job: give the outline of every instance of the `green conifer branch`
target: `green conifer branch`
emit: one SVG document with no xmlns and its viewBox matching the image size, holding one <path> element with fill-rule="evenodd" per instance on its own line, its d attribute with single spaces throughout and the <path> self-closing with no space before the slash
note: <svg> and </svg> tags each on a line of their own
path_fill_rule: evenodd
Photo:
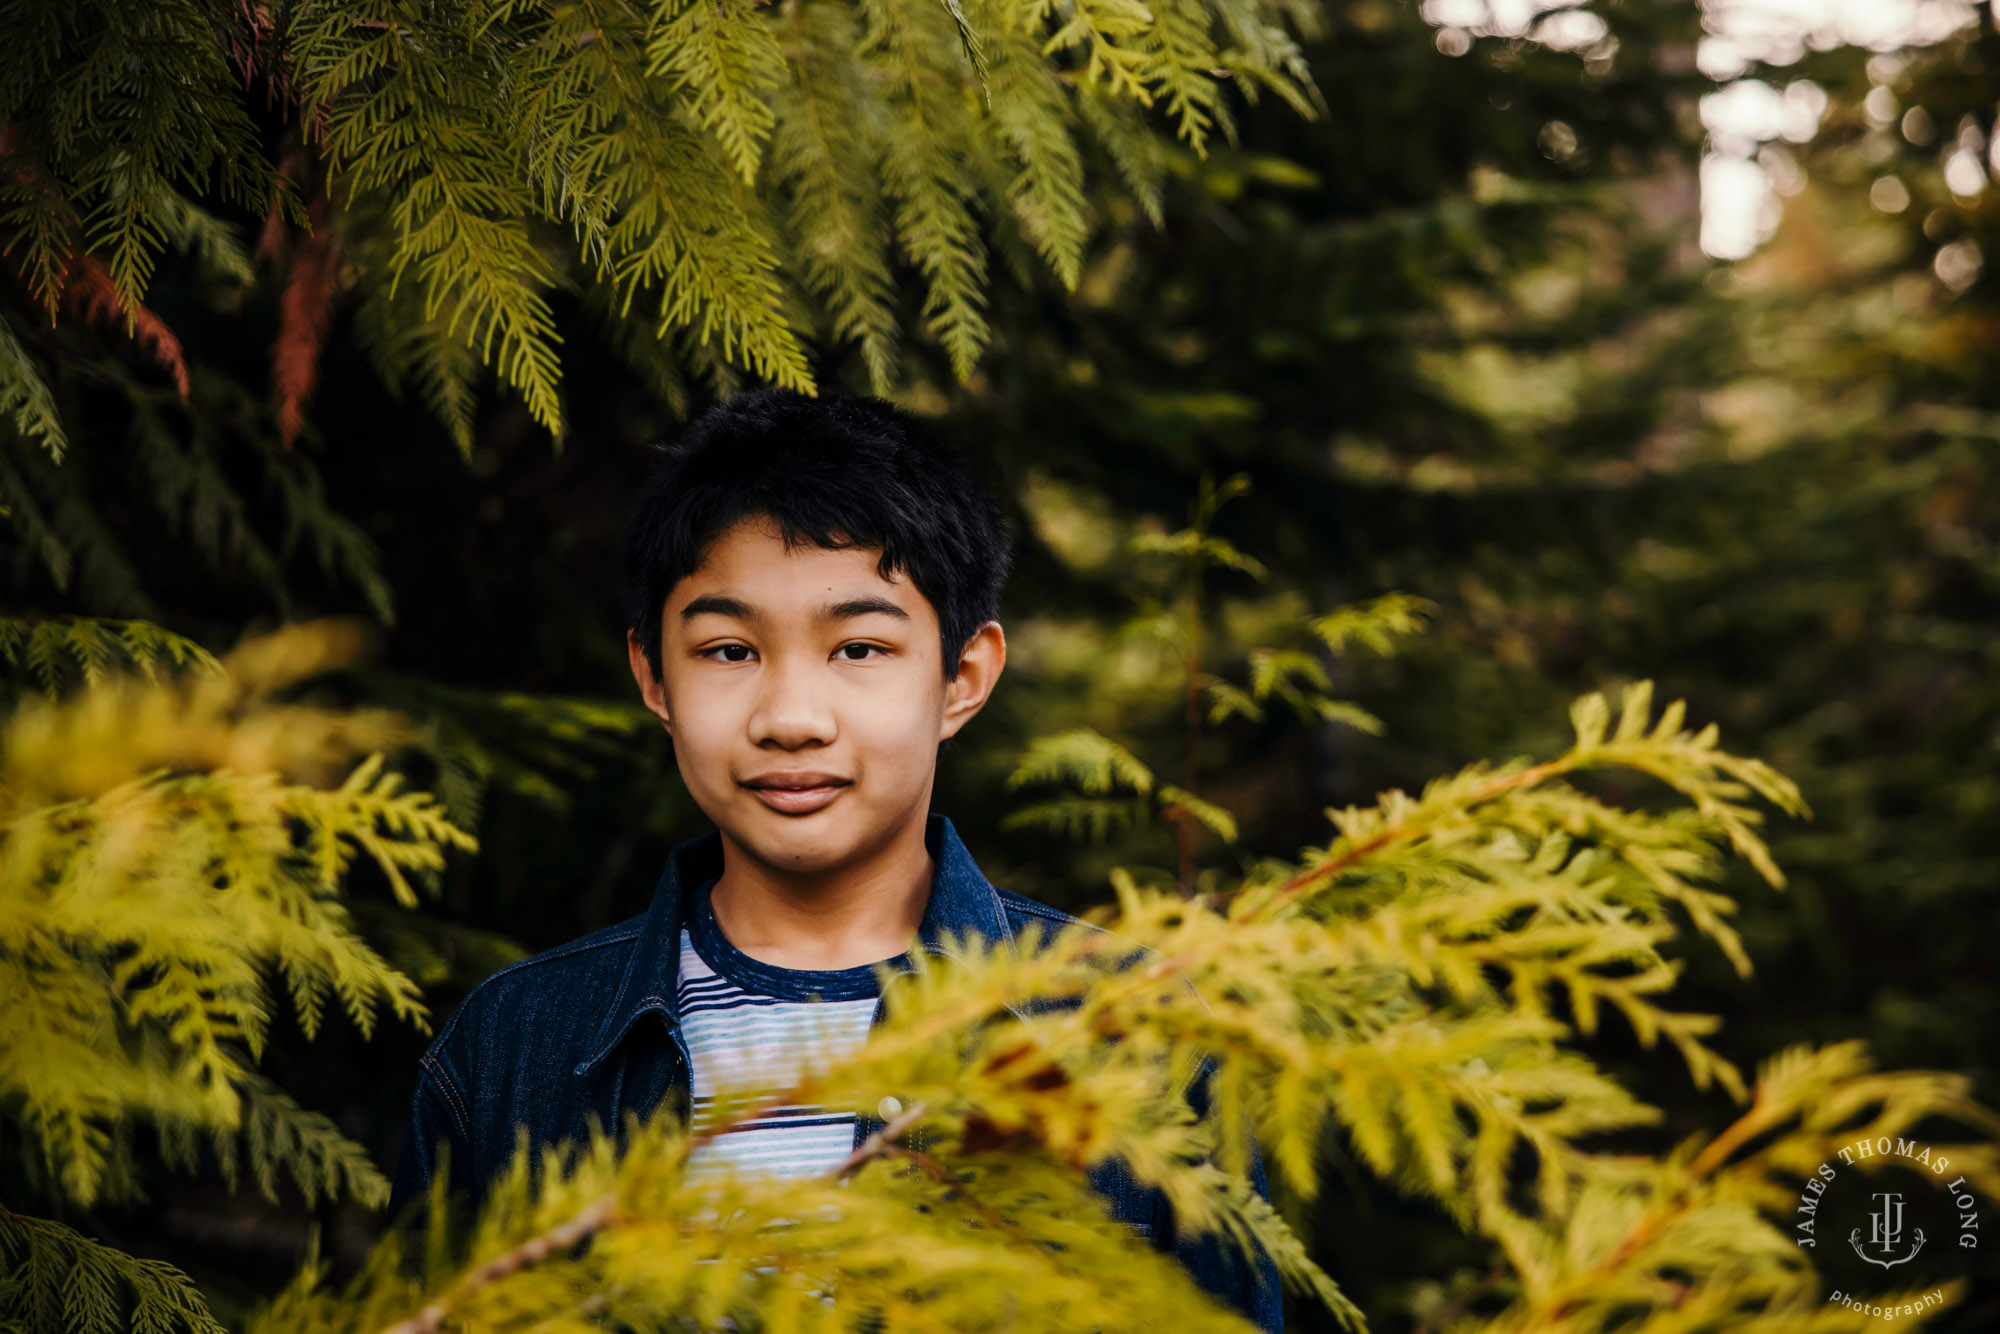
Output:
<svg viewBox="0 0 2000 1334">
<path fill-rule="evenodd" d="M 1345 653 L 1351 643 L 1358 643 L 1385 657 L 1398 651 L 1404 639 L 1423 633 L 1430 616 L 1436 613 L 1436 603 L 1397 591 L 1365 602 L 1337 608 L 1308 622 L 1308 630 L 1335 654 Z"/>
<path fill-rule="evenodd" d="M 60 461 L 68 447 L 68 438 L 50 389 L 41 371 L 8 322 L 0 318 L 0 413 L 5 413 L 20 436 L 38 441 L 54 461 Z"/>
<path fill-rule="evenodd" d="M 993 58 L 987 88 L 990 111 L 987 124 L 1002 158 L 1016 165 L 1006 198 L 1039 254 L 1065 288 L 1075 287 L 1088 230 L 1082 158 L 1069 126 L 1072 103 L 1034 44 L 1023 35 L 1004 33 L 992 44 Z"/>
<path fill-rule="evenodd" d="M 1186 0 L 1159 0 L 1154 7 L 1156 22 L 1148 36 L 1145 69 L 1146 80 L 1164 94 L 1165 111 L 1174 119 L 1178 137 L 1200 156 L 1206 156 L 1208 135 L 1214 125 L 1219 91 L 1213 72 L 1222 63 L 1211 35 L 1212 15 L 1204 5 Z"/>
<path fill-rule="evenodd" d="M 261 397 L 199 364 L 189 367 L 189 395 L 148 383 L 116 361 L 77 359 L 70 361 L 69 374 L 101 402 L 118 406 L 127 416 L 123 447 L 69 455 L 58 463 L 23 435 L 0 432 L 0 500 L 12 514 L 5 517 L 58 587 L 73 591 L 104 615 L 150 619 L 154 610 L 144 582 L 128 551 L 129 537 L 99 512 L 104 488 L 122 484 L 135 471 L 152 485 L 139 488 L 148 504 L 214 569 L 245 575 L 263 587 L 281 609 L 289 605 L 286 565 L 301 544 L 308 546 L 327 575 L 354 583 L 379 617 L 393 623 L 394 608 L 375 547 L 358 525 L 328 505 L 318 474 L 304 452 L 285 447 Z M 252 522 L 254 499 L 242 489 L 245 463 L 277 497 L 284 531 L 272 538 Z"/>
<path fill-rule="evenodd" d="M 46 458 L 42 450 L 14 437 L 0 436 L 0 478 L 13 519 L 57 587 L 75 593 L 101 614 L 150 617 L 155 608 L 110 526 L 91 503 L 79 457 L 73 453 L 59 465 Z"/>
<path fill-rule="evenodd" d="M 138 1258 L 97 1242 L 59 1222 L 24 1216 L 0 1206 L 0 1308 L 19 1329 L 60 1329 L 69 1334 L 123 1334 L 127 1331 L 145 1331 L 149 1334 L 223 1334 L 197 1287 L 182 1271 L 161 1261 Z"/>
<path fill-rule="evenodd" d="M 54 697 L 77 685 L 94 685 L 104 679 L 108 668 L 119 667 L 155 678 L 160 671 L 221 673 L 221 664 L 201 645 L 146 621 L 61 616 L 53 618 L 0 617 L 0 665 L 26 672 L 43 691 Z"/>
<path fill-rule="evenodd" d="M 355 330 L 358 343 L 393 396 L 400 398 L 413 381 L 424 405 L 439 422 L 463 457 L 471 457 L 480 367 L 479 352 L 434 315 L 425 312 L 422 301 L 406 286 L 400 287 L 389 279 L 389 241 L 362 228 L 348 232 L 347 247 L 362 254 L 360 292 L 355 311 Z"/>
<path fill-rule="evenodd" d="M 238 81 L 227 60 L 228 37 L 241 15 L 192 0 L 130 0 L 83 9 L 55 2 L 19 5 L 11 16 L 10 39 L 0 57 L 0 123 L 7 124 L 5 222 L 21 243 L 19 261 L 36 297 L 53 319 L 75 253 L 84 247 L 102 258 L 129 324 L 142 301 L 159 253 L 177 239 L 195 239 L 200 226 L 177 189 L 207 190 L 261 214 L 279 194 L 279 177 L 264 155 Z"/>
<path fill-rule="evenodd" d="M 276 693 L 344 652 L 331 630 L 298 628 L 240 646 L 217 670 L 161 680 L 114 672 L 58 701 L 29 696 L 0 729 L 0 1114 L 13 1121 L 62 1194 L 84 1205 L 129 1183 L 115 1131 L 131 1120 L 149 1120 L 176 1133 L 246 1134 L 250 1166 L 263 1182 L 282 1164 L 307 1191 L 340 1189 L 376 1199 L 381 1180 L 327 1122 L 284 1101 L 251 1073 L 270 1019 L 263 969 L 275 966 L 309 1035 L 331 998 L 367 1033 L 379 1005 L 418 1025 L 425 1013 L 417 987 L 357 936 L 337 890 L 357 851 L 401 889 L 404 871 L 438 866 L 446 848 L 470 848 L 473 840 L 444 818 L 428 794 L 403 792 L 378 750 L 403 735 L 400 723 L 381 711 L 338 712 L 280 701 Z M 342 779 L 349 756 L 375 751 Z"/>
<path fill-rule="evenodd" d="M 1167 148 L 1145 122 L 1142 110 L 1131 101 L 1110 96 L 1098 88 L 1087 84 L 1071 84 L 1079 121 L 1111 162 L 1121 183 L 1131 194 L 1148 220 L 1157 228 L 1164 223 L 1163 186 L 1166 174 Z"/>
<path fill-rule="evenodd" d="M 396 242 L 388 272 L 393 285 L 414 269 L 424 291 L 424 315 L 442 320 L 447 336 L 461 338 L 520 392 L 537 422 L 561 436 L 555 325 L 544 292 L 554 274 L 528 225 L 534 207 L 512 152 L 511 119 L 495 122 L 491 113 L 507 101 L 508 34 L 387 0 L 363 4 L 301 8 L 290 29 L 303 112 L 323 125 L 329 166 L 355 195 L 381 195 Z"/>
<path fill-rule="evenodd" d="M 783 76 L 783 61 L 764 16 L 764 7 L 751 0 L 664 0 L 654 10 L 654 26 L 648 40 L 648 74 L 665 80 L 670 91 L 684 96 L 692 120 L 715 136 L 736 173 L 748 184 L 755 181 L 764 146 L 774 125 L 770 94 Z"/>
<path fill-rule="evenodd" d="M 887 116 L 880 144 L 882 188 L 891 202 L 894 231 L 908 260 L 924 274 L 928 289 L 922 311 L 927 329 L 940 341 L 960 379 L 969 376 L 991 332 L 985 318 L 986 247 L 964 178 L 979 149 L 968 122 L 977 97 L 967 83 L 962 49 L 953 45 L 947 19 L 938 6 L 918 0 L 861 0 L 863 71 L 887 79 L 893 91 L 882 102 Z"/>
<path fill-rule="evenodd" d="M 832 335 L 858 343 L 873 386 L 884 391 L 893 381 L 898 333 L 887 249 L 888 229 L 876 167 L 887 110 L 864 82 L 851 78 L 857 67 L 842 54 L 856 49 L 861 37 L 855 16 L 843 8 L 818 3 L 787 6 L 786 81 L 780 86 L 770 157 L 772 180 L 781 197 L 806 286 L 828 307 Z"/>
<path fill-rule="evenodd" d="M 1006 782 L 1010 789 L 1041 783 L 1071 783 L 1084 793 L 1100 797 L 1122 786 L 1144 795 L 1152 791 L 1154 774 L 1128 748 L 1089 728 L 1077 728 L 1031 741 Z"/>
</svg>

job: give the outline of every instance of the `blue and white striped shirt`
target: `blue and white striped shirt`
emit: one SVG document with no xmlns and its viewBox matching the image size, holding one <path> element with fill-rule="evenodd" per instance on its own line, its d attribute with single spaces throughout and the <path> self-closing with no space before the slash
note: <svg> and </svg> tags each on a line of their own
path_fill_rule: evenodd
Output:
<svg viewBox="0 0 2000 1334">
<path fill-rule="evenodd" d="M 764 1091 L 791 1087 L 805 1070 L 821 1068 L 851 1053 L 867 1039 L 880 993 L 871 965 L 824 971 L 779 968 L 744 955 L 720 931 L 705 886 L 694 894 L 688 923 L 681 932 L 678 1016 L 691 1061 L 692 1127 L 697 1130 L 709 1123 L 718 1091 Z M 832 1169 L 852 1153 L 855 1120 L 853 1113 L 808 1105 L 778 1106 L 698 1147 L 688 1162 L 690 1176 L 721 1171 L 778 1176 L 807 1176 Z"/>
</svg>

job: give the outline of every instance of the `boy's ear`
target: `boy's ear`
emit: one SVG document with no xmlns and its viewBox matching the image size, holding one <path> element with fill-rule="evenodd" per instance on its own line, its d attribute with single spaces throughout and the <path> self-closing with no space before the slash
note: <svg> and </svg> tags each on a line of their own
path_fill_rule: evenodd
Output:
<svg viewBox="0 0 2000 1334">
<path fill-rule="evenodd" d="M 947 684 L 940 740 L 955 735 L 985 704 L 1003 671 L 1006 658 L 1006 646 L 1003 629 L 997 621 L 987 621 L 968 639 L 960 657 L 958 675 Z"/>
<path fill-rule="evenodd" d="M 628 654 L 631 670 L 647 708 L 658 716 L 671 735 L 671 721 L 665 697 L 663 681 L 656 678 L 635 631 L 628 629 Z"/>
</svg>

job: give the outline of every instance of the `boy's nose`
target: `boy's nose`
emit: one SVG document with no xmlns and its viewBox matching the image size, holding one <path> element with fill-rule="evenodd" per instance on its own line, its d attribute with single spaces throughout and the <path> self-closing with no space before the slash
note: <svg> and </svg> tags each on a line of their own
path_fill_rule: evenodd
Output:
<svg viewBox="0 0 2000 1334">
<path fill-rule="evenodd" d="M 832 743 L 837 731 L 831 709 L 806 669 L 779 664 L 765 673 L 765 687 L 750 720 L 750 738 L 754 744 L 789 750 Z"/>
</svg>

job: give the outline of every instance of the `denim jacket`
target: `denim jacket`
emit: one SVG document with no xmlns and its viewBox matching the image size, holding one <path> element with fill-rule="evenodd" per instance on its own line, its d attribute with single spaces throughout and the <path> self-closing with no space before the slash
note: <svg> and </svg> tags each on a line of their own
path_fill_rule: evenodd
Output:
<svg viewBox="0 0 2000 1334">
<path fill-rule="evenodd" d="M 587 1139 L 590 1123 L 620 1128 L 628 1110 L 648 1115 L 663 1105 L 686 1117 L 691 1073 L 676 1014 L 680 935 L 689 893 L 721 872 L 720 836 L 710 832 L 672 850 L 649 909 L 639 916 L 505 968 L 469 993 L 423 1055 L 392 1194 L 392 1216 L 428 1188 L 440 1146 L 448 1146 L 452 1187 L 477 1199 L 486 1181 L 510 1161 L 521 1125 L 535 1146 Z M 1107 1200 L 1114 1216 L 1177 1257 L 1198 1284 L 1272 1334 L 1283 1329 L 1277 1268 L 1260 1249 L 1252 1261 L 1218 1235 L 1178 1237 L 1164 1194 L 1136 1181 L 1116 1159 L 1091 1171 L 1091 1187 Z M 931 814 L 925 834 L 936 870 L 918 938 L 927 952 L 942 955 L 944 933 L 978 934 L 1009 945 L 1031 921 L 1053 932 L 1074 917 L 988 883 L 945 816 Z M 1207 1115 L 1206 1066 L 1186 1095 L 1197 1115 Z M 855 1146 L 883 1124 L 864 1110 L 857 1118 Z M 1262 1163 L 1252 1146 L 1252 1184 L 1268 1198 Z"/>
</svg>

